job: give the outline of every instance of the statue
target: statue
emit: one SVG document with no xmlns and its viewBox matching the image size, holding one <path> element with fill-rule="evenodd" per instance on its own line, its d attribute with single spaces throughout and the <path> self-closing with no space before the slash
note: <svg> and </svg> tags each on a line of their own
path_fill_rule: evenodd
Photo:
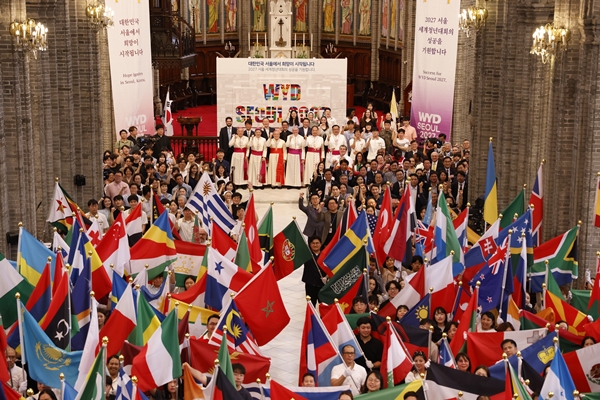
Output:
<svg viewBox="0 0 600 400">
<path fill-rule="evenodd" d="M 343 34 L 352 35 L 353 15 L 353 0 L 341 0 L 342 16 L 342 22 L 341 33 Z"/>
<path fill-rule="evenodd" d="M 359 7 L 360 20 L 360 24 L 359 35 L 365 36 L 369 36 L 371 33 L 371 0 L 360 0 Z"/>
<path fill-rule="evenodd" d="M 335 0 L 324 0 L 323 7 L 324 16 L 323 29 L 324 32 L 334 32 L 334 24 L 335 4 Z"/>
</svg>

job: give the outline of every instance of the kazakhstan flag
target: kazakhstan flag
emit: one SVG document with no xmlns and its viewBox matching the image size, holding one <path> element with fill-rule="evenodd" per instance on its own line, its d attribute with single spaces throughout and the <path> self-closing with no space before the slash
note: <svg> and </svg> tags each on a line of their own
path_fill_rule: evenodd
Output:
<svg viewBox="0 0 600 400">
<path fill-rule="evenodd" d="M 21 323 L 23 327 L 23 339 L 24 343 L 23 356 L 24 362 L 28 363 L 30 376 L 35 380 L 53 388 L 62 388 L 59 374 L 63 373 L 67 382 L 73 386 L 77 380 L 82 351 L 68 352 L 57 347 L 53 343 L 21 302 L 21 309 L 23 314 Z M 59 329 L 63 327 L 63 331 L 58 331 L 56 335 L 70 335 L 70 326 L 69 321 L 61 321 L 58 325 Z"/>
</svg>

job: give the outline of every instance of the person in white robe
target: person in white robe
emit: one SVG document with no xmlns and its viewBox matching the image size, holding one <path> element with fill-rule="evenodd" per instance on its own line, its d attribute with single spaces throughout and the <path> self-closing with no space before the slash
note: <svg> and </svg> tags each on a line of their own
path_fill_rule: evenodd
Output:
<svg viewBox="0 0 600 400">
<path fill-rule="evenodd" d="M 273 188 L 277 187 L 281 187 L 285 185 L 285 161 L 287 157 L 286 142 L 280 138 L 281 130 L 276 128 L 266 143 L 266 147 L 269 148 L 269 159 L 267 171 L 267 185 L 269 185 Z"/>
<path fill-rule="evenodd" d="M 325 155 L 324 148 L 324 140 L 321 135 L 318 127 L 314 126 L 312 129 L 312 134 L 306 138 L 306 150 L 303 183 L 305 185 L 310 185 L 314 173 L 318 165 L 323 159 Z"/>
<path fill-rule="evenodd" d="M 255 189 L 261 187 L 266 181 L 266 160 L 267 152 L 266 139 L 260 135 L 262 135 L 262 130 L 256 129 L 253 137 L 249 139 L 247 152 L 248 160 L 248 183 L 252 185 Z"/>
<path fill-rule="evenodd" d="M 285 183 L 288 188 L 293 187 L 302 187 L 302 170 L 304 162 L 304 153 L 305 141 L 303 137 L 299 135 L 299 131 L 297 127 L 292 128 L 292 134 L 287 137 L 286 145 L 287 149 L 287 161 L 285 179 Z"/>
<path fill-rule="evenodd" d="M 332 127 L 332 134 L 328 135 L 326 140 L 324 144 L 328 147 L 328 152 L 326 158 L 326 168 L 330 168 L 333 161 L 335 160 L 339 160 L 340 151 L 339 150 L 340 146 L 346 144 L 346 140 L 344 136 L 340 132 L 340 128 L 337 124 Z"/>
<path fill-rule="evenodd" d="M 244 128 L 238 127 L 235 135 L 230 139 L 229 146 L 233 148 L 233 153 L 231 163 L 232 170 L 231 174 L 234 185 L 239 186 L 247 184 L 247 176 L 245 168 L 245 164 L 247 163 L 246 155 L 249 139 L 248 137 L 244 136 Z"/>
</svg>

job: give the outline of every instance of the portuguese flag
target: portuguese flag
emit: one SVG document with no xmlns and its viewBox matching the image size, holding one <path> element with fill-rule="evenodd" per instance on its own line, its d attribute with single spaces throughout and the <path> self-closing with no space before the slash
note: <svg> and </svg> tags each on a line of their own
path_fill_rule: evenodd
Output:
<svg viewBox="0 0 600 400">
<path fill-rule="evenodd" d="M 312 259 L 312 254 L 301 233 L 295 220 L 293 220 L 289 225 L 273 238 L 273 257 L 274 273 L 277 280 L 279 280 L 290 274 L 308 261 Z"/>
</svg>

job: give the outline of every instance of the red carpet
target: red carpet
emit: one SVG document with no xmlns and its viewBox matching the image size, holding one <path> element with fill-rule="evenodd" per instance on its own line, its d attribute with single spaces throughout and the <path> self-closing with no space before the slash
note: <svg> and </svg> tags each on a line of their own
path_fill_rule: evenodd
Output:
<svg viewBox="0 0 600 400">
<path fill-rule="evenodd" d="M 198 136 L 218 136 L 219 128 L 217 125 L 217 120 L 216 105 L 206 105 L 185 109 L 173 114 L 173 120 L 174 136 L 182 136 L 182 126 L 177 122 L 177 118 L 181 116 L 188 117 L 194 117 L 198 116 L 202 117 L 202 121 L 198 127 Z M 156 117 L 157 123 L 162 123 L 160 117 Z M 186 131 L 184 135 L 188 135 Z"/>
</svg>

